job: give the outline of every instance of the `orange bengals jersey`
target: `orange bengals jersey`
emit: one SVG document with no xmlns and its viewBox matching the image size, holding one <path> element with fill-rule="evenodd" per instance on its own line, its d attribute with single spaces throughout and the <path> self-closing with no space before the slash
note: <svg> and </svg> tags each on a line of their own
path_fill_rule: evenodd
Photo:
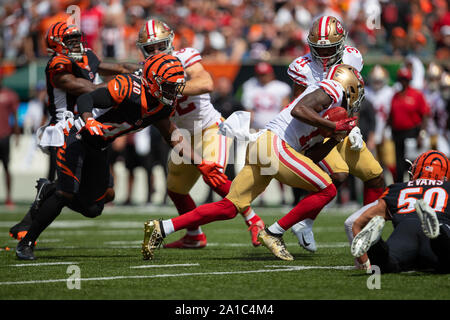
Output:
<svg viewBox="0 0 450 320">
<path fill-rule="evenodd" d="M 112 126 L 110 129 L 104 131 L 104 136 L 92 136 L 86 132 L 84 133 L 83 140 L 88 140 L 91 144 L 101 148 L 105 147 L 117 137 L 131 132 L 138 131 L 161 119 L 170 117 L 174 110 L 172 106 L 164 105 L 146 91 L 140 77 L 133 74 L 116 75 L 112 80 L 108 82 L 107 90 L 112 99 L 111 107 L 104 109 L 97 108 L 93 110 L 94 118 L 101 123 Z"/>
<path fill-rule="evenodd" d="M 450 222 L 450 208 L 448 203 L 450 192 L 450 182 L 439 180 L 418 179 L 402 183 L 391 184 L 385 191 L 381 198 L 385 201 L 395 227 L 398 223 L 404 219 L 418 219 L 414 206 L 417 199 L 423 198 L 426 203 L 433 209 L 436 211 L 439 220 L 445 220 Z"/>
<path fill-rule="evenodd" d="M 97 72 L 100 61 L 96 55 L 92 51 L 88 49 L 83 57 L 83 60 L 78 62 L 67 56 L 59 54 L 53 55 L 50 59 L 45 70 L 47 86 L 47 91 L 49 99 L 48 103 L 49 107 L 49 112 L 51 116 L 51 123 L 56 123 L 57 121 L 56 115 L 66 110 L 74 112 L 77 96 L 58 88 L 57 87 L 54 81 L 54 77 L 59 73 L 69 73 L 78 78 L 82 78 L 93 82 Z"/>
</svg>

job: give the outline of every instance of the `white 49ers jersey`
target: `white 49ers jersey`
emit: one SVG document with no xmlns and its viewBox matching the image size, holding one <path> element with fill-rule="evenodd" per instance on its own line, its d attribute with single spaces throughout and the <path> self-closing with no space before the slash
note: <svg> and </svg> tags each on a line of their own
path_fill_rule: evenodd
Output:
<svg viewBox="0 0 450 320">
<path fill-rule="evenodd" d="M 263 129 L 267 123 L 277 116 L 283 106 L 282 104 L 283 100 L 290 95 L 291 89 L 289 85 L 279 80 L 274 80 L 264 85 L 255 78 L 251 78 L 243 84 L 242 104 L 248 110 L 253 110 L 253 120 L 252 127 L 256 129 Z"/>
<path fill-rule="evenodd" d="M 297 58 L 290 64 L 287 72 L 289 77 L 297 84 L 306 87 L 322 80 L 326 78 L 327 73 L 329 69 L 323 71 L 323 65 L 312 58 L 310 53 L 309 53 L 301 57 Z M 352 66 L 361 72 L 363 65 L 363 59 L 361 53 L 356 48 L 349 46 L 345 46 L 345 47 L 342 59 L 342 63 Z"/>
<path fill-rule="evenodd" d="M 304 92 L 292 101 L 284 110 L 280 112 L 278 116 L 266 125 L 266 129 L 267 129 L 273 132 L 280 138 L 289 144 L 294 149 L 299 152 L 306 150 L 315 144 L 322 141 L 324 137 L 320 135 L 318 128 L 305 123 L 292 117 L 291 111 L 300 100 L 306 95 L 319 89 L 323 89 L 332 99 L 332 102 L 329 107 L 320 112 L 321 117 L 327 109 L 341 105 L 343 97 L 343 88 L 341 84 L 333 80 L 326 79 L 315 84 L 309 85 Z"/>
<path fill-rule="evenodd" d="M 172 118 L 177 127 L 187 129 L 192 135 L 194 132 L 194 128 L 201 128 L 202 130 L 221 120 L 221 114 L 212 106 L 209 93 L 206 93 L 195 96 L 184 96 L 177 101 L 175 114 Z M 185 48 L 178 51 L 174 51 L 172 54 L 180 60 L 184 68 L 185 69 L 202 60 L 200 53 L 195 48 Z"/>
<path fill-rule="evenodd" d="M 387 120 L 389 116 L 391 107 L 391 101 L 395 91 L 391 86 L 385 85 L 384 87 L 377 91 L 372 90 L 370 87 L 366 87 L 365 92 L 365 98 L 370 102 L 371 102 L 376 112 L 375 117 L 376 122 L 375 131 L 375 143 L 379 145 L 382 141 L 383 137 L 390 139 L 390 131 L 386 131 L 386 127 Z"/>
</svg>

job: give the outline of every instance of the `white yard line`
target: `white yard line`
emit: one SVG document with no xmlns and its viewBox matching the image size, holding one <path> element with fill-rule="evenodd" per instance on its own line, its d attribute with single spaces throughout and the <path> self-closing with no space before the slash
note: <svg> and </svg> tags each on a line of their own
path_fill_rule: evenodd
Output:
<svg viewBox="0 0 450 320">
<path fill-rule="evenodd" d="M 160 265 L 148 265 L 132 266 L 129 268 L 134 269 L 152 268 L 172 267 L 177 267 L 184 266 L 182 267 L 194 266 L 198 266 L 201 264 L 197 263 L 193 263 L 195 264 L 178 264 Z"/>
<path fill-rule="evenodd" d="M 10 266 L 17 267 L 21 267 L 38 266 L 43 266 L 60 265 L 69 265 L 78 264 L 78 262 L 50 262 L 48 263 L 36 263 L 20 264 L 8 265 Z"/>
<path fill-rule="evenodd" d="M 276 269 L 264 269 L 241 271 L 217 272 L 193 273 L 164 274 L 154 275 L 117 276 L 109 277 L 80 278 L 79 281 L 107 281 L 112 280 L 135 279 L 144 279 L 159 278 L 178 277 L 194 276 L 217 275 L 223 275 L 246 274 L 259 273 L 282 272 L 287 272 L 307 270 L 316 269 L 324 269 L 324 268 L 340 270 L 348 270 L 343 268 L 353 268 L 353 266 L 330 266 L 326 267 L 322 266 L 291 266 L 293 267 L 288 267 Z M 47 280 L 38 280 L 22 281 L 0 282 L 0 286 L 7 285 L 32 284 L 54 283 L 57 282 L 67 282 L 69 279 L 49 279 Z M 70 279 L 71 282 L 76 279 Z"/>
</svg>

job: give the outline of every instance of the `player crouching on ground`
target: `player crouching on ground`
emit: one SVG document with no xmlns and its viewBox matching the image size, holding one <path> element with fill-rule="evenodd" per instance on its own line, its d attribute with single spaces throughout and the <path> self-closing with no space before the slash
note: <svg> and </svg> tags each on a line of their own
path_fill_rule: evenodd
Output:
<svg viewBox="0 0 450 320">
<path fill-rule="evenodd" d="M 438 151 L 432 150 L 420 155 L 413 163 L 410 171 L 411 177 L 409 182 L 391 184 L 385 191 L 382 197 L 376 201 L 362 208 L 359 212 L 355 213 L 360 215 L 353 224 L 353 231 L 354 237 L 351 248 L 352 255 L 358 257 L 367 252 L 372 265 L 377 265 L 383 273 L 398 272 L 416 269 L 432 269 L 439 272 L 450 273 L 450 209 L 447 202 L 450 192 L 450 162 L 444 154 Z M 394 230 L 386 242 L 380 237 L 386 220 L 392 220 Z"/>
<path fill-rule="evenodd" d="M 214 184 L 222 184 L 227 177 L 220 171 L 222 167 L 214 163 L 202 162 L 201 157 L 192 151 L 189 144 L 182 140 L 172 141 L 172 134 L 177 128 L 169 119 L 173 111 L 176 100 L 181 94 L 185 84 L 184 69 L 177 58 L 166 54 L 159 54 L 145 60 L 142 77 L 131 74 L 119 75 L 109 82 L 106 88 L 100 88 L 82 95 L 76 100 L 80 116 L 74 121 L 75 125 L 65 132 L 64 144 L 57 150 L 57 163 L 58 177 L 56 189 L 41 205 L 26 236 L 20 241 L 16 249 L 17 258 L 25 260 L 35 260 L 33 250 L 35 241 L 41 233 L 60 213 L 62 208 L 66 206 L 90 218 L 98 217 L 102 212 L 104 204 L 114 199 L 113 181 L 107 157 L 107 149 L 116 137 L 140 130 L 150 125 L 156 126 L 171 147 L 180 147 L 182 151 L 191 149 L 189 160 L 198 165 L 197 169 Z"/>
<path fill-rule="evenodd" d="M 144 259 L 153 259 L 155 249 L 160 245 L 164 237 L 178 230 L 209 223 L 214 221 L 232 219 L 240 212 L 246 210 L 254 199 L 265 190 L 273 178 L 287 185 L 311 192 L 282 218 L 259 232 L 257 239 L 281 260 L 293 260 L 293 256 L 287 251 L 282 238 L 283 233 L 296 223 L 306 218 L 317 215 L 336 195 L 336 189 L 330 178 L 315 162 L 319 161 L 356 126 L 356 116 L 335 122 L 325 119 L 322 115 L 330 108 L 343 105 L 349 111 L 358 107 L 363 95 L 363 83 L 357 69 L 347 65 L 340 65 L 330 78 L 308 87 L 306 91 L 294 100 L 269 123 L 256 140 L 249 144 L 247 151 L 246 164 L 233 181 L 229 193 L 222 201 L 203 205 L 181 216 L 162 221 L 150 220 L 146 222 L 142 251 Z M 332 137 L 324 143 L 319 129 L 325 130 Z M 239 126 L 236 131 L 243 131 Z"/>
</svg>

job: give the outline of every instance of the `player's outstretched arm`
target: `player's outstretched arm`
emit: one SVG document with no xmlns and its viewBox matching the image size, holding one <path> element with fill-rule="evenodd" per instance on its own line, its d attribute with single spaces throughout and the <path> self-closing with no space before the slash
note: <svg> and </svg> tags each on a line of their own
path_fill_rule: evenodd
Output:
<svg viewBox="0 0 450 320">
<path fill-rule="evenodd" d="M 214 88 L 214 84 L 211 76 L 208 71 L 205 70 L 201 63 L 196 63 L 191 66 L 185 69 L 187 75 L 189 80 L 186 83 L 186 85 L 183 91 L 183 96 L 193 96 L 211 92 Z"/>
<path fill-rule="evenodd" d="M 182 135 L 179 135 L 178 140 L 173 138 L 178 135 L 174 134 L 177 129 L 176 125 L 168 118 L 164 118 L 154 123 L 155 127 L 157 127 L 165 141 L 181 156 L 187 156 L 191 163 L 195 164 L 206 180 L 214 187 L 218 186 L 226 182 L 227 178 L 223 171 L 224 167 L 214 162 L 204 161 L 202 158 L 183 137 Z M 188 150 L 187 154 L 183 151 Z"/>
<path fill-rule="evenodd" d="M 377 216 L 381 216 L 386 220 L 390 220 L 390 217 L 388 213 L 387 206 L 386 202 L 382 199 L 377 199 L 378 203 L 376 205 L 372 206 L 371 206 L 358 217 L 354 222 L 352 227 L 353 235 L 354 236 L 356 236 L 367 224 L 373 217 Z"/>
<path fill-rule="evenodd" d="M 117 63 L 101 62 L 98 68 L 98 73 L 102 76 L 110 76 L 120 74 L 132 73 L 139 69 L 141 67 L 137 64 L 129 63 Z"/>
<path fill-rule="evenodd" d="M 53 80 L 54 86 L 66 92 L 69 92 L 74 95 L 80 95 L 86 93 L 91 92 L 98 88 L 106 86 L 106 83 L 104 83 L 97 85 L 94 84 L 88 80 L 81 78 L 76 77 L 72 74 L 67 72 L 62 72 L 64 73 L 59 73 L 55 75 Z"/>
</svg>

